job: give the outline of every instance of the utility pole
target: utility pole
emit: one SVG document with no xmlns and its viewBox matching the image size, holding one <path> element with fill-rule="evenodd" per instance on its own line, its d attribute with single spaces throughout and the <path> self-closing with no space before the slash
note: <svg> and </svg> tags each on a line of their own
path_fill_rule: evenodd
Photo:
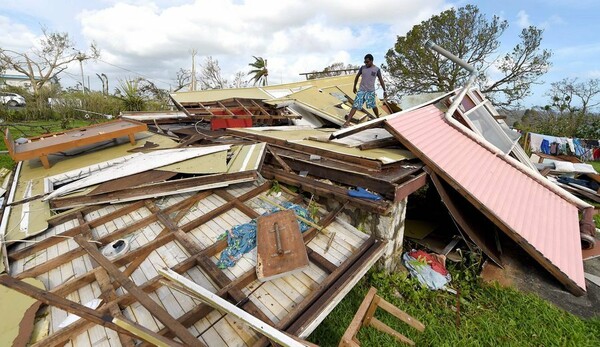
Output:
<svg viewBox="0 0 600 347">
<path fill-rule="evenodd" d="M 191 80 L 190 91 L 195 91 L 196 89 L 196 81 L 195 62 L 195 57 L 197 53 L 197 49 L 193 49 L 191 50 L 192 58 L 191 76 Z"/>
<path fill-rule="evenodd" d="M 82 86 L 82 91 L 84 95 L 85 93 L 85 81 L 82 62 L 87 58 L 84 53 L 78 52 L 77 59 L 80 63 L 81 78 Z"/>
</svg>

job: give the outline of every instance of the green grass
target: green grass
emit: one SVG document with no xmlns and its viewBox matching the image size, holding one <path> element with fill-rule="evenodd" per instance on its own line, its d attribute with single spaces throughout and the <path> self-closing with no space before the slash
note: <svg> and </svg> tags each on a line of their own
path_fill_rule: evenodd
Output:
<svg viewBox="0 0 600 347">
<path fill-rule="evenodd" d="M 590 164 L 591 164 L 597 172 L 600 172 L 600 161 L 591 161 L 587 163 Z"/>
<path fill-rule="evenodd" d="M 461 288 L 460 305 L 460 322 L 457 327 L 456 295 L 441 291 L 431 291 L 420 286 L 416 279 L 408 278 L 403 272 L 389 276 L 376 272 L 371 272 L 361 280 L 358 284 L 313 333 L 308 340 L 323 346 L 337 346 L 344 332 L 370 286 L 377 287 L 379 295 L 422 322 L 427 326 L 422 334 L 379 309 L 374 316 L 414 341 L 417 346 L 600 346 L 600 318 L 583 320 L 560 309 L 532 294 L 525 294 L 516 290 L 483 283 L 475 276 L 475 268 L 460 269 L 460 266 L 450 266 L 454 289 L 457 285 Z M 402 346 L 391 337 L 372 328 L 362 328 L 357 337 L 363 346 Z"/>
<path fill-rule="evenodd" d="M 91 125 L 89 121 L 75 120 L 69 123 L 67 127 L 64 126 L 61 121 L 54 121 L 51 120 L 47 121 L 41 121 L 19 122 L 12 123 L 8 127 L 14 140 L 21 137 L 32 137 L 48 133 L 63 131 L 63 130 Z M 0 154 L 0 168 L 4 168 L 13 169 L 15 163 L 8 154 Z M 0 151 L 6 151 L 7 149 L 4 141 L 0 141 Z"/>
</svg>

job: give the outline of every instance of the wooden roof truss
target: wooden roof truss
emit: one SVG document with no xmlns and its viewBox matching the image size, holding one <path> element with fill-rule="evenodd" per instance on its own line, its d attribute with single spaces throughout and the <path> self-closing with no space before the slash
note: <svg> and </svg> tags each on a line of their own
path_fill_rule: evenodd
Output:
<svg viewBox="0 0 600 347">
<path fill-rule="evenodd" d="M 259 198 L 271 188 L 271 182 L 262 184 L 251 183 L 181 195 L 164 200 L 148 199 L 126 204 L 80 208 L 65 212 L 49 220 L 52 229 L 35 237 L 32 243 L 22 243 L 9 248 L 8 257 L 11 263 L 10 275 L 0 275 L 0 283 L 42 301 L 50 306 L 51 327 L 50 334 L 32 346 L 58 346 L 72 341 L 74 345 L 92 345 L 105 338 L 111 346 L 133 346 L 139 339 L 143 345 L 179 345 L 175 338 L 190 346 L 208 345 L 213 338 L 222 339 L 224 344 L 268 345 L 268 340 L 253 331 L 231 323 L 212 307 L 164 286 L 155 268 L 168 268 L 191 279 L 255 317 L 278 329 L 305 338 L 343 296 L 342 289 L 355 283 L 383 253 L 383 244 L 370 236 L 356 234 L 329 233 L 324 229 L 336 221 L 336 216 L 344 205 L 330 212 L 323 212 L 318 228 L 313 227 L 303 234 L 312 269 L 298 277 L 261 283 L 257 281 L 255 268 L 240 260 L 244 265 L 222 270 L 215 263 L 216 257 L 227 245 L 226 239 L 217 239 L 218 234 L 231 225 L 245 223 L 265 212 L 264 201 Z M 110 261 L 101 254 L 102 248 L 118 239 L 128 239 L 132 249 Z M 83 293 L 91 291 L 104 300 L 101 306 L 94 310 L 81 305 L 87 301 Z M 34 276 L 46 283 L 46 291 L 30 289 L 21 279 Z M 75 313 L 83 318 L 63 328 L 56 326 L 67 313 Z M 277 295 L 295 300 L 292 305 L 275 310 L 268 305 L 278 305 Z M 302 204 L 302 196 L 285 193 L 286 200 Z M 311 284 L 302 284 L 299 278 L 305 279 Z M 334 241 L 332 247 L 326 246 L 330 239 Z M 241 340 L 232 340 L 234 335 Z"/>
</svg>

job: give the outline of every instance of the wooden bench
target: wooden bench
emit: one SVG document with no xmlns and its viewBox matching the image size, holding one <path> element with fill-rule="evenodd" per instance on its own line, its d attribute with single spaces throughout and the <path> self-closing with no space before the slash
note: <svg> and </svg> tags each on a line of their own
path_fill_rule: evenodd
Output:
<svg viewBox="0 0 600 347">
<path fill-rule="evenodd" d="M 36 137 L 28 138 L 26 143 L 20 144 L 16 144 L 13 139 L 8 128 L 5 129 L 5 135 L 4 140 L 12 160 L 19 161 L 39 158 L 45 169 L 51 168 L 48 159 L 48 155 L 87 145 L 98 143 L 104 141 L 121 137 L 128 136 L 131 144 L 135 146 L 135 133 L 145 131 L 148 129 L 146 124 L 130 120 L 125 120 L 122 119 L 69 130 L 62 132 L 46 134 Z"/>
</svg>

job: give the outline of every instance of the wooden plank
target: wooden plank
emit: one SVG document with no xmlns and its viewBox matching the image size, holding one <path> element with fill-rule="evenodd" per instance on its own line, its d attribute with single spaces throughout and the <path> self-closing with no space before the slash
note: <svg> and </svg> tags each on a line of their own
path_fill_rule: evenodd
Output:
<svg viewBox="0 0 600 347">
<path fill-rule="evenodd" d="M 186 232 L 190 231 L 199 226 L 204 224 L 229 210 L 236 205 L 234 201 L 230 201 L 206 213 L 200 217 L 181 226 L 181 229 Z M 258 187 L 243 195 L 237 198 L 238 201 L 243 202 L 251 199 L 257 196 L 263 192 L 268 190 L 271 186 L 271 182 L 266 182 Z"/>
<path fill-rule="evenodd" d="M 147 185 L 139 187 L 132 187 L 118 191 L 90 196 L 81 196 L 56 198 L 51 201 L 51 208 L 62 209 L 87 204 L 93 204 L 110 203 L 159 196 L 170 195 L 176 192 L 182 192 L 195 191 L 214 188 L 228 185 L 232 183 L 248 182 L 256 179 L 257 175 L 257 171 L 242 171 L 242 172 L 208 175 L 171 180 Z"/>
<path fill-rule="evenodd" d="M 151 201 L 147 201 L 147 205 L 148 209 L 154 213 L 162 224 L 168 229 L 173 232 L 175 237 L 184 247 L 190 254 L 194 255 L 200 253 L 203 249 L 196 243 L 180 228 L 167 216 Z"/>
<path fill-rule="evenodd" d="M 378 170 L 382 169 L 384 165 L 380 161 L 342 154 L 343 153 L 337 153 L 327 150 L 314 147 L 308 146 L 290 141 L 282 140 L 270 137 L 267 135 L 257 134 L 244 132 L 243 130 L 237 130 L 233 128 L 228 128 L 227 132 L 240 137 L 250 139 L 254 139 L 274 145 L 280 146 L 284 148 L 291 148 L 306 153 L 318 155 L 323 157 L 327 157 L 349 163 L 352 163 Z"/>
<path fill-rule="evenodd" d="M 131 332 L 118 326 L 112 322 L 113 317 L 109 315 L 100 313 L 85 306 L 72 301 L 68 300 L 19 280 L 13 278 L 7 275 L 0 275 L 0 284 L 36 299 L 48 305 L 56 307 L 94 323 L 125 334 L 134 337 L 138 336 Z M 135 326 L 146 334 L 151 336 L 155 339 L 168 343 L 173 346 L 183 346 L 176 342 L 165 338 L 133 322 L 129 321 L 130 325 Z"/>
<path fill-rule="evenodd" d="M 421 332 L 425 330 L 425 327 L 423 323 L 409 315 L 405 312 L 382 298 L 378 302 L 378 306 L 414 328 Z"/>
<path fill-rule="evenodd" d="M 290 210 L 284 210 L 265 216 L 258 217 L 257 222 L 257 261 L 256 268 L 258 281 L 264 282 L 295 272 L 300 271 L 309 265 L 309 261 L 308 256 L 294 211 Z"/>
<path fill-rule="evenodd" d="M 135 296 L 138 301 L 160 321 L 171 330 L 186 344 L 190 346 L 202 346 L 202 343 L 197 339 L 182 325 L 153 300 L 142 290 L 131 281 L 128 277 L 124 276 L 114 264 L 107 259 L 85 239 L 81 236 L 76 236 L 75 240 L 96 262 L 106 270 L 112 278 L 120 284 L 130 293 Z"/>
<path fill-rule="evenodd" d="M 314 306 L 313 311 L 318 311 L 325 303 L 330 296 L 323 298 L 323 294 L 338 280 L 354 273 L 351 269 L 356 267 L 357 262 L 359 266 L 363 263 L 357 261 L 379 247 L 382 242 L 376 241 L 375 237 L 371 237 L 362 244 L 360 248 L 332 273 L 323 280 L 316 281 L 320 284 L 304 299 L 304 301 L 298 305 L 288 315 L 278 322 L 276 326 L 278 329 L 285 330 L 294 335 L 298 335 L 289 329 L 291 327 L 297 330 L 293 324 L 296 322 L 301 325 L 307 319 L 300 319 L 301 316 L 306 315 L 305 311 Z M 262 338 L 253 346 L 267 346 L 268 342 L 267 338 Z M 315 312 L 308 312 L 309 315 Z"/>
<path fill-rule="evenodd" d="M 209 291 L 192 281 L 170 270 L 160 270 L 161 274 L 172 281 L 180 285 L 198 295 L 205 302 L 213 307 L 226 312 L 240 319 L 258 332 L 285 346 L 298 347 L 307 346 L 297 341 L 266 323 L 231 304 L 220 297 Z"/>
<path fill-rule="evenodd" d="M 47 201 L 80 189 L 106 182 L 116 178 L 123 177 L 154 169 L 158 167 L 193 158 L 218 152 L 230 149 L 228 145 L 193 148 L 185 148 L 165 149 L 135 156 L 123 163 L 119 163 L 99 170 L 93 174 L 61 186 L 45 197 L 42 201 Z"/>
<path fill-rule="evenodd" d="M 173 172 L 154 170 L 148 171 L 128 176 L 119 178 L 100 184 L 86 195 L 96 195 L 130 188 L 136 186 L 144 185 L 154 183 L 165 181 L 177 175 L 177 173 Z"/>
<path fill-rule="evenodd" d="M 234 207 L 241 211 L 249 217 L 253 219 L 258 217 L 261 215 L 248 206 L 244 204 L 241 200 L 237 198 L 228 192 L 224 190 L 215 190 L 215 194 L 223 199 L 228 202 L 232 202 L 234 205 Z"/>
<path fill-rule="evenodd" d="M 220 287 L 225 287 L 233 282 L 209 259 L 201 256 L 197 258 L 197 263 L 214 282 Z M 229 294 L 234 301 L 238 303 L 245 302 L 243 306 L 246 311 L 269 324 L 274 325 L 274 324 L 252 301 L 248 301 L 246 296 L 240 289 L 232 288 L 229 292 Z"/>
</svg>

